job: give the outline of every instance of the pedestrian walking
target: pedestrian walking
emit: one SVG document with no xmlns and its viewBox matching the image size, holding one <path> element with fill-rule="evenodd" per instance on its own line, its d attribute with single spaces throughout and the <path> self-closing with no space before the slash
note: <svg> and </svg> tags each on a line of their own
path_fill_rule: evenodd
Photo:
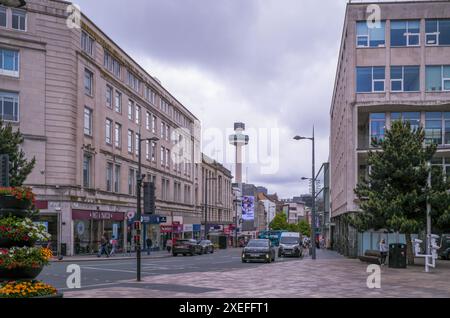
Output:
<svg viewBox="0 0 450 318">
<path fill-rule="evenodd" d="M 380 265 L 386 265 L 386 259 L 388 251 L 388 247 L 385 241 L 385 239 L 382 239 L 379 244 L 379 250 L 381 257 L 380 261 Z"/>
<path fill-rule="evenodd" d="M 110 241 L 111 249 L 111 253 L 110 251 L 109 256 L 111 256 L 115 255 L 117 243 L 117 241 L 114 236 Z"/>
<path fill-rule="evenodd" d="M 151 238 L 147 238 L 146 240 L 147 250 L 147 255 L 150 255 L 152 246 L 152 242 Z"/>
<path fill-rule="evenodd" d="M 170 254 L 172 247 L 172 239 L 168 239 L 166 245 L 167 250 Z"/>
<path fill-rule="evenodd" d="M 106 236 L 106 234 L 104 234 L 101 238 L 99 250 L 99 252 L 97 256 L 100 257 L 105 253 L 107 257 L 109 257 L 108 248 L 108 240 Z"/>
</svg>

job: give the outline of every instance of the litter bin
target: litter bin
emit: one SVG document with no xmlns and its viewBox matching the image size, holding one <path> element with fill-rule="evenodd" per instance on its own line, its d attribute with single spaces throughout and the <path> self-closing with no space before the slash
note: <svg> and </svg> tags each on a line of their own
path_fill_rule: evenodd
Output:
<svg viewBox="0 0 450 318">
<path fill-rule="evenodd" d="M 389 247 L 389 267 L 392 268 L 407 268 L 407 245 L 405 244 L 390 244 Z"/>
<path fill-rule="evenodd" d="M 67 256 L 67 245 L 66 243 L 62 243 L 61 246 L 61 256 Z"/>
</svg>

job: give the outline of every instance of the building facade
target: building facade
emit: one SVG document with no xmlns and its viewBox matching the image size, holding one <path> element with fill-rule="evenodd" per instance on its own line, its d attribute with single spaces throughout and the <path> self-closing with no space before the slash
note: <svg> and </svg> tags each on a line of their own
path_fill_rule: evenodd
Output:
<svg viewBox="0 0 450 318">
<path fill-rule="evenodd" d="M 69 2 L 50 0 L 28 0 L 26 6 L 20 9 L 0 6 L 0 53 L 2 57 L 0 68 L 0 118 L 11 123 L 24 134 L 25 140 L 23 147 L 28 157 L 36 157 L 36 166 L 26 182 L 37 195 L 42 221 L 47 222 L 55 245 L 68 255 L 95 253 L 102 234 L 118 239 L 120 250 L 128 246 L 132 236 L 130 225 L 136 211 L 138 145 L 142 148 L 142 170 L 146 182 L 154 182 L 156 186 L 156 215 L 166 217 L 166 223 L 160 225 L 161 219 L 152 218 L 146 226 L 144 237 L 149 236 L 157 247 L 163 247 L 167 238 L 174 235 L 183 235 L 184 225 L 193 232 L 194 224 L 199 232 L 201 214 L 200 193 L 201 187 L 200 166 L 194 162 L 200 162 L 200 124 L 196 117 L 162 86 L 159 80 L 149 74 L 86 16 L 82 13 L 80 28 L 67 26 Z M 139 141 L 148 138 L 158 138 L 158 141 Z"/>
<path fill-rule="evenodd" d="M 291 224 L 296 224 L 300 221 L 302 220 L 306 220 L 306 216 L 305 209 L 306 206 L 304 202 L 298 199 L 300 198 L 295 198 L 293 199 L 286 199 L 282 200 L 283 204 L 283 211 L 285 214 L 287 218 L 288 223 Z"/>
<path fill-rule="evenodd" d="M 439 146 L 433 164 L 442 167 L 450 176 L 450 2 L 443 1 L 373 2 L 379 9 L 381 20 L 374 24 L 368 10 L 368 0 L 347 5 L 331 110 L 330 161 L 331 177 L 331 218 L 334 225 L 332 236 L 335 248 L 344 255 L 354 257 L 363 252 L 363 238 L 348 224 L 346 216 L 359 210 L 357 198 L 354 192 L 357 182 L 368 174 L 367 158 L 369 150 L 373 148 L 371 140 L 384 138 L 385 131 L 390 128 L 392 121 L 399 120 L 410 122 L 413 129 L 421 125 L 425 130 L 427 143 L 434 142 Z"/>
<path fill-rule="evenodd" d="M 233 177 L 230 170 L 226 169 L 223 165 L 203 154 L 202 155 L 202 162 L 201 169 L 202 183 L 204 187 L 202 194 L 203 215 L 202 220 L 203 228 L 205 225 L 205 211 L 207 211 L 206 219 L 207 231 L 210 236 L 216 234 L 223 234 L 231 237 L 234 231 L 235 225 L 234 219 L 236 214 L 235 208 L 235 204 L 233 197 L 233 190 L 232 181 Z M 207 198 L 205 195 L 207 192 Z"/>
</svg>

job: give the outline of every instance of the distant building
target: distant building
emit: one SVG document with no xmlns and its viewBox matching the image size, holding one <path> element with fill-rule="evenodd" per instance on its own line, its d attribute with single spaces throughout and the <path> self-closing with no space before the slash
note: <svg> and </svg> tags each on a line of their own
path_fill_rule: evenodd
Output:
<svg viewBox="0 0 450 318">
<path fill-rule="evenodd" d="M 264 193 L 262 194 L 267 195 L 268 193 L 268 192 L 267 188 L 261 186 L 257 186 L 256 188 L 258 193 Z"/>
<path fill-rule="evenodd" d="M 289 224 L 295 224 L 299 222 L 301 220 L 305 220 L 306 218 L 305 208 L 306 208 L 305 202 L 299 201 L 300 200 L 288 199 L 284 199 L 283 201 L 282 199 L 283 205 L 283 213 L 285 213 L 287 217 L 287 220 Z"/>
</svg>

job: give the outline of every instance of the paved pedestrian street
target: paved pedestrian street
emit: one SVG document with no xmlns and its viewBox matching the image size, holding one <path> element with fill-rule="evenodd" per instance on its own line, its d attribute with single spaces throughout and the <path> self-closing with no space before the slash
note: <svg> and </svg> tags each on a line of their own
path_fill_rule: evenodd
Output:
<svg viewBox="0 0 450 318">
<path fill-rule="evenodd" d="M 233 250 L 221 251 L 214 255 L 182 258 L 158 259 L 152 260 L 152 265 L 144 265 L 143 282 L 137 283 L 134 278 L 115 281 L 107 284 L 76 290 L 64 290 L 65 297 L 96 298 L 114 297 L 127 298 L 138 298 L 142 297 L 155 298 L 277 298 L 320 298 L 333 297 L 344 298 L 349 297 L 366 298 L 397 297 L 424 297 L 445 298 L 450 297 L 450 262 L 440 262 L 438 268 L 426 274 L 422 265 L 411 266 L 406 269 L 394 269 L 383 267 L 381 273 L 381 289 L 369 289 L 366 283 L 369 273 L 365 273 L 368 265 L 357 260 L 344 258 L 334 252 L 319 250 L 315 262 L 308 257 L 301 259 L 279 259 L 273 264 L 242 264 L 239 258 L 240 250 Z M 105 272 L 109 269 L 104 264 L 92 267 Z M 176 264 L 169 264 L 175 260 Z M 195 265 L 191 262 L 195 259 Z M 156 273 L 151 271 L 157 269 Z"/>
</svg>

